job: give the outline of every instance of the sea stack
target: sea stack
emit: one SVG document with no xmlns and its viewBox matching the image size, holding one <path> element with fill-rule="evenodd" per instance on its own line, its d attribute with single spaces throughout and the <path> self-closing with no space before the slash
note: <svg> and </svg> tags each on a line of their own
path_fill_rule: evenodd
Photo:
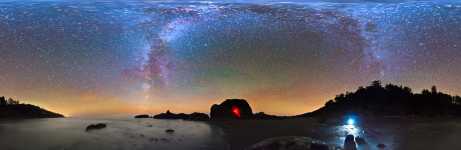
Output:
<svg viewBox="0 0 461 150">
<path fill-rule="evenodd" d="M 181 119 L 185 120 L 202 121 L 207 121 L 209 120 L 209 116 L 207 114 L 195 112 L 190 114 L 181 113 L 177 114 L 173 113 L 168 110 L 164 113 L 161 113 L 153 116 L 154 119 Z"/>
<path fill-rule="evenodd" d="M 211 107 L 210 114 L 210 119 L 213 120 L 217 120 L 238 119 L 252 119 L 253 117 L 253 113 L 251 108 L 247 101 L 243 99 L 228 99 L 226 100 L 220 104 L 215 104 Z"/>
</svg>

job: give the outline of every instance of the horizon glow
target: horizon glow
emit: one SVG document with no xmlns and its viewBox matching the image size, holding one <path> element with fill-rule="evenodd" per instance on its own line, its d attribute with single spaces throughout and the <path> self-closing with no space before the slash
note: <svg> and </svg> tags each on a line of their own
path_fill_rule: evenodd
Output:
<svg viewBox="0 0 461 150">
<path fill-rule="evenodd" d="M 343 3 L 339 1 L 294 2 L 290 3 L 260 1 L 251 3 L 222 1 L 209 3 L 174 1 L 164 2 L 145 1 L 105 2 L 56 1 L 10 1 L 0 2 L 0 96 L 10 97 L 70 116 L 95 116 L 144 113 L 156 113 L 171 110 L 175 112 L 208 112 L 211 105 L 229 98 L 241 98 L 247 100 L 255 111 L 279 115 L 295 115 L 315 110 L 337 94 L 355 90 L 360 86 L 367 86 L 373 80 L 408 86 L 416 93 L 435 84 L 443 92 L 455 95 L 461 93 L 461 70 L 458 66 L 461 62 L 461 3 L 456 1 L 427 1 L 359 2 Z"/>
</svg>

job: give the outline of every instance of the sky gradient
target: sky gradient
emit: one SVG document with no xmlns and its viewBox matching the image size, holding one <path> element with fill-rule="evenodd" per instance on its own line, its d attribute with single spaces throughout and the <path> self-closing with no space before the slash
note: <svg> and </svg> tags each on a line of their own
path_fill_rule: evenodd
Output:
<svg viewBox="0 0 461 150">
<path fill-rule="evenodd" d="M 158 113 L 169 109 L 175 112 L 208 112 L 211 104 L 218 103 L 227 98 L 246 98 L 256 111 L 282 115 L 294 115 L 314 110 L 339 93 L 354 90 L 359 86 L 366 86 L 373 80 L 381 80 L 385 83 L 403 84 L 412 87 L 415 92 L 436 84 L 441 91 L 456 95 L 461 93 L 461 3 L 449 1 L 401 1 L 383 2 L 352 1 L 340 3 L 333 1 L 255 2 L 249 3 L 226 1 L 217 2 L 135 1 L 5 1 L 0 3 L 0 95 L 11 97 L 71 116 L 105 115 L 147 113 Z"/>
</svg>

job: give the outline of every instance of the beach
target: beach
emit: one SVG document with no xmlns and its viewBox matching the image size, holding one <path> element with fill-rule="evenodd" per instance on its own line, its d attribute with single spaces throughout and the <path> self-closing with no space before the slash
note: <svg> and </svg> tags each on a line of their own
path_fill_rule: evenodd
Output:
<svg viewBox="0 0 461 150">
<path fill-rule="evenodd" d="M 342 147 L 346 134 L 350 134 L 357 136 L 363 137 L 368 144 L 358 145 L 358 150 L 378 149 L 377 144 L 385 144 L 385 148 L 390 150 L 399 149 L 405 150 L 410 149 L 426 150 L 443 149 L 456 149 L 461 147 L 461 143 L 457 141 L 461 135 L 461 121 L 453 119 L 417 119 L 373 118 L 367 119 L 371 122 L 364 122 L 360 125 L 345 125 L 338 122 L 332 121 L 332 123 L 319 123 L 316 119 L 308 118 L 300 118 L 296 119 L 274 120 L 248 120 L 211 122 L 211 124 L 221 127 L 225 133 L 225 137 L 231 145 L 231 150 L 238 150 L 246 148 L 265 139 L 284 136 L 303 136 L 318 139 L 338 147 Z"/>
</svg>

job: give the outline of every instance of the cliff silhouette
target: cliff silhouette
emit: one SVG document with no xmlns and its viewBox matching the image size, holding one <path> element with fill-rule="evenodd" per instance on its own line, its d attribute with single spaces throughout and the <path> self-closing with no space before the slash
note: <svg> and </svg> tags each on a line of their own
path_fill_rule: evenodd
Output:
<svg viewBox="0 0 461 150">
<path fill-rule="evenodd" d="M 0 119 L 7 119 L 28 118 L 57 118 L 64 117 L 63 115 L 49 111 L 34 105 L 28 104 L 20 104 L 20 102 L 16 100 L 10 99 L 12 98 L 6 99 L 4 98 L 6 97 L 0 97 Z"/>
<path fill-rule="evenodd" d="M 461 96 L 454 96 L 447 94 L 438 91 L 436 86 L 432 86 L 431 90 L 425 89 L 420 93 L 413 93 L 411 88 L 392 84 L 382 85 L 380 81 L 373 81 L 368 87 L 360 87 L 354 92 L 348 92 L 337 95 L 334 99 L 330 100 L 321 108 L 312 112 L 299 115 L 296 117 L 335 116 L 349 114 L 369 115 L 378 116 L 413 116 L 436 117 L 455 117 L 461 115 Z"/>
</svg>

